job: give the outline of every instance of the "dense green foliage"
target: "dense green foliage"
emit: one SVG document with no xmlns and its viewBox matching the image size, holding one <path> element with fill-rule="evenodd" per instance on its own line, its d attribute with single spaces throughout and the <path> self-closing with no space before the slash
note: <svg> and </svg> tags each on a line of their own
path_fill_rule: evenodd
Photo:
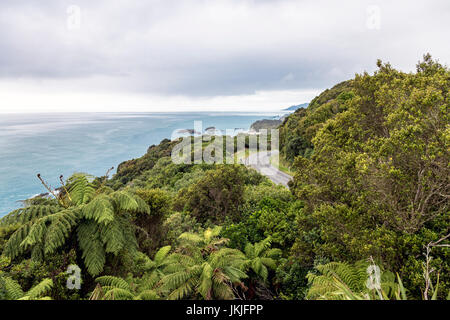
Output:
<svg viewBox="0 0 450 320">
<path fill-rule="evenodd" d="M 330 89 L 326 90 L 317 97 L 313 99 L 307 108 L 298 109 L 286 119 L 280 127 L 280 151 L 289 161 L 293 161 L 296 156 L 310 157 L 313 149 L 313 139 L 317 132 L 324 124 L 328 120 L 333 118 L 339 113 L 347 109 L 346 101 L 350 100 L 354 97 L 353 88 L 353 81 L 347 81 L 339 84 Z"/>
<path fill-rule="evenodd" d="M 208 299 L 445 299 L 450 293 L 450 216 L 449 207 L 450 171 L 449 70 L 427 56 L 418 64 L 416 73 L 404 73 L 380 62 L 374 76 L 365 73 L 323 92 L 304 109 L 299 109 L 285 119 L 280 128 L 280 145 L 283 158 L 295 166 L 295 175 L 289 189 L 276 185 L 255 171 L 242 165 L 174 164 L 169 156 L 176 141 L 163 140 L 158 146 L 151 146 L 143 157 L 122 163 L 112 179 L 91 177 L 85 174 L 76 174 L 69 178 L 55 196 L 30 199 L 23 208 L 12 212 L 0 220 L 0 299 L 82 299 L 105 300 Z M 67 288 L 67 268 L 74 265 L 80 267 L 80 289 Z M 370 270 L 379 270 L 379 285 L 373 285 Z"/>
<path fill-rule="evenodd" d="M 450 221 L 449 206 L 450 155 L 449 150 L 449 88 L 450 74 L 448 70 L 427 57 L 419 66 L 416 74 L 406 74 L 395 70 L 388 64 L 379 63 L 379 70 L 372 76 L 365 74 L 357 76 L 353 82 L 354 97 L 345 102 L 345 110 L 326 122 L 313 138 L 314 152 L 310 158 L 296 157 L 297 169 L 292 189 L 296 196 L 305 203 L 305 208 L 298 219 L 300 233 L 292 252 L 306 264 L 311 264 L 316 257 L 326 257 L 332 261 L 346 261 L 353 262 L 370 256 L 390 270 L 403 274 L 405 285 L 419 297 L 423 283 L 420 259 L 426 245 L 448 234 Z M 445 248 L 434 248 L 432 266 L 439 271 L 446 290 L 450 290 L 450 252 Z M 437 271 L 432 277 L 437 278 Z"/>
</svg>

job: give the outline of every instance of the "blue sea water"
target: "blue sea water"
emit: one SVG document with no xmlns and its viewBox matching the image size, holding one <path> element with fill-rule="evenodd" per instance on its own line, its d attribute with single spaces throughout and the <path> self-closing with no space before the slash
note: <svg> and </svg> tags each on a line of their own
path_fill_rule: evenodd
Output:
<svg viewBox="0 0 450 320">
<path fill-rule="evenodd" d="M 150 145 L 157 144 L 165 138 L 170 138 L 175 129 L 192 129 L 195 121 L 203 121 L 203 129 L 212 126 L 222 130 L 240 128 L 248 129 L 254 121 L 279 115 L 281 113 L 236 113 L 199 112 L 195 113 L 63 113 L 41 114 L 0 114 L 0 217 L 21 206 L 20 201 L 46 191 L 35 175 L 39 174 L 54 187 L 59 187 L 58 179 L 61 174 L 68 178 L 73 172 L 85 172 L 97 176 L 104 175 L 111 166 L 116 167 L 123 161 L 142 156 Z"/>
</svg>

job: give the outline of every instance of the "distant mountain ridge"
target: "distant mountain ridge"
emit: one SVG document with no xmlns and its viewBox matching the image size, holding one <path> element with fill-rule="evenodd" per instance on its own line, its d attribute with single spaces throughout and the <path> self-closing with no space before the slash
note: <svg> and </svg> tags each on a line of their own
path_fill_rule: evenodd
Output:
<svg viewBox="0 0 450 320">
<path fill-rule="evenodd" d="M 298 109 L 303 108 L 307 108 L 309 104 L 310 103 L 302 103 L 304 104 L 294 105 L 288 108 L 282 110 L 285 111 L 296 111 Z"/>
</svg>

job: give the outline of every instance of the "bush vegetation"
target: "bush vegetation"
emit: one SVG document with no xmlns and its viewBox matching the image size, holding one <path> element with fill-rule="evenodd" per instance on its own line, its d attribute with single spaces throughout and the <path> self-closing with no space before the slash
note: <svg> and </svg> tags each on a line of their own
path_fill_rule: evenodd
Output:
<svg viewBox="0 0 450 320">
<path fill-rule="evenodd" d="M 426 55 L 415 73 L 403 73 L 380 61 L 374 75 L 364 73 L 323 92 L 304 109 L 299 109 L 284 120 L 280 127 L 280 144 L 283 160 L 289 163 L 295 175 L 288 188 L 275 185 L 257 172 L 242 165 L 178 164 L 171 163 L 170 154 L 176 141 L 163 140 L 159 145 L 150 147 L 143 157 L 122 163 L 112 179 L 77 173 L 64 182 L 60 192 L 53 197 L 30 199 L 23 208 L 14 211 L 0 220 L 0 299 L 96 299 L 100 300 L 187 299 L 446 299 L 450 293 L 449 206 L 450 172 L 449 69 Z M 81 271 L 81 289 L 69 289 L 66 285 L 69 265 L 77 265 Z"/>
</svg>

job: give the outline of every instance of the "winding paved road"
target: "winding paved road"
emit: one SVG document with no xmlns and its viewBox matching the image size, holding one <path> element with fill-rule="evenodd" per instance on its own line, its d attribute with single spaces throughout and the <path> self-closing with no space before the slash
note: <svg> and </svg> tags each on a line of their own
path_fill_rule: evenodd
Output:
<svg viewBox="0 0 450 320">
<path fill-rule="evenodd" d="M 291 176 L 279 170 L 275 167 L 271 165 L 270 160 L 271 155 L 278 151 L 267 151 L 263 152 L 259 152 L 252 154 L 244 160 L 245 165 L 251 167 L 255 169 L 262 174 L 266 176 L 272 181 L 276 184 L 281 184 L 287 187 L 289 182 L 292 178 Z"/>
</svg>

